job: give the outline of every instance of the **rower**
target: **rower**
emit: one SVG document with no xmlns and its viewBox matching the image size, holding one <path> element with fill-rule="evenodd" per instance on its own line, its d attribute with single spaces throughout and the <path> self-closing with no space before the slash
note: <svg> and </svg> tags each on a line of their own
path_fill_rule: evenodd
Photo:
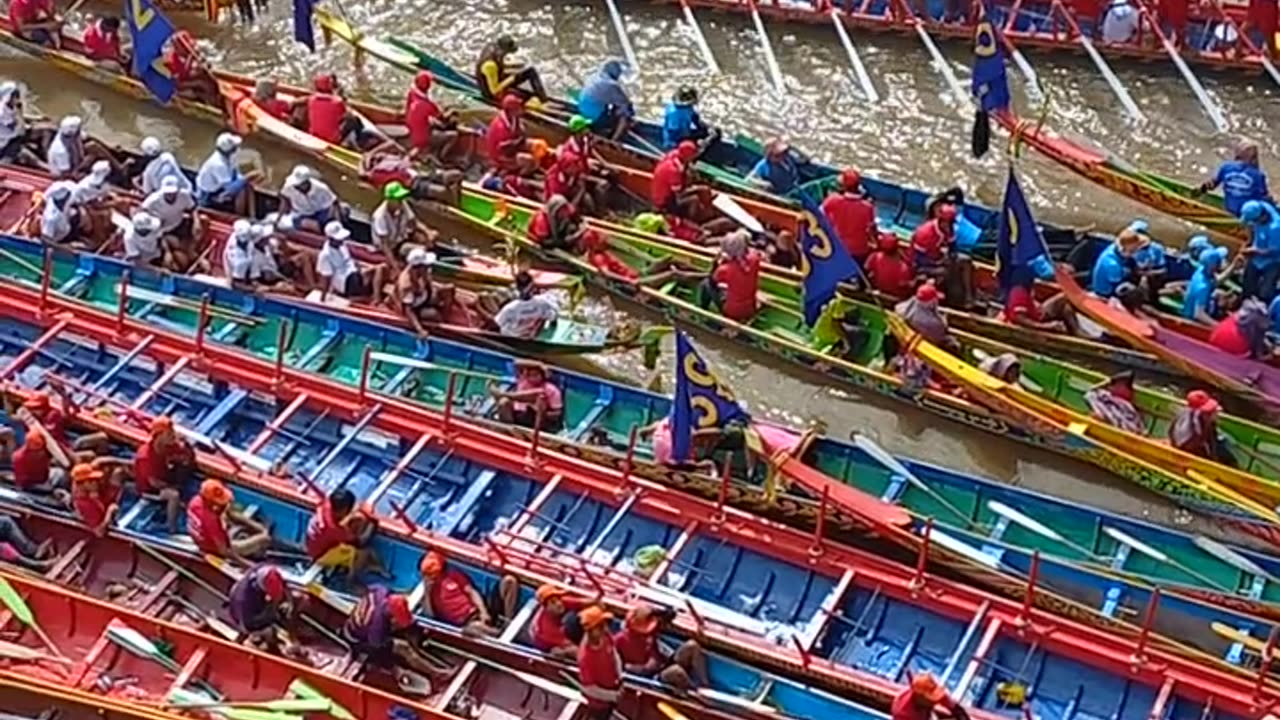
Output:
<svg viewBox="0 0 1280 720">
<path fill-rule="evenodd" d="M 750 232 L 741 228 L 729 234 L 722 242 L 720 255 L 710 277 L 702 285 L 702 296 L 700 304 L 705 308 L 713 305 L 729 319 L 741 323 L 748 323 L 754 317 L 758 307 L 757 297 L 760 269 L 763 259 L 759 252 L 749 247 Z"/>
<path fill-rule="evenodd" d="M 109 15 L 98 18 L 89 24 L 84 32 L 82 40 L 85 57 L 111 72 L 122 73 L 129 64 L 129 59 L 122 50 L 119 32 L 120 26 L 120 18 Z"/>
<path fill-rule="evenodd" d="M 423 173 L 416 168 L 413 161 L 398 150 L 376 149 L 363 155 L 361 159 L 361 177 L 372 186 L 385 188 L 388 183 L 397 182 L 409 190 L 411 199 L 430 200 L 457 206 L 461 197 L 461 185 L 466 176 L 460 170 L 431 170 Z"/>
<path fill-rule="evenodd" d="M 226 240 L 223 252 L 223 273 L 234 289 L 253 291 L 256 279 L 253 273 L 253 225 L 249 220 L 241 218 L 234 221 L 231 235 Z"/>
<path fill-rule="evenodd" d="M 464 635 L 476 637 L 496 637 L 507 620 L 513 616 L 518 598 L 519 584 L 514 576 L 505 573 L 487 596 L 482 596 L 467 574 L 450 566 L 444 554 L 437 550 L 431 550 L 424 555 L 419 566 L 424 586 L 420 608 L 437 620 L 462 629 Z"/>
<path fill-rule="evenodd" d="M 540 247 L 547 250 L 563 250 L 574 252 L 588 229 L 574 205 L 561 195 L 554 195 L 549 197 L 543 207 L 536 212 L 528 227 L 528 236 Z"/>
<path fill-rule="evenodd" d="M 704 123 L 696 109 L 699 99 L 697 89 L 691 86 L 685 85 L 680 87 L 664 110 L 663 133 L 663 148 L 671 151 L 685 141 L 691 141 L 695 144 L 696 156 L 703 152 L 720 137 L 720 132 Z"/>
<path fill-rule="evenodd" d="M 1096 260 L 1092 269 L 1090 291 L 1101 298 L 1109 298 L 1115 295 L 1119 285 L 1132 278 L 1133 257 L 1142 243 L 1140 236 L 1131 229 L 1127 228 L 1118 234 L 1115 241 L 1101 252 Z"/>
<path fill-rule="evenodd" d="M 916 274 L 926 280 L 931 280 L 943 284 L 956 307 L 967 308 L 971 299 L 972 275 L 972 263 L 967 256 L 959 254 L 956 248 L 956 228 L 959 211 L 957 205 L 944 204 L 937 207 L 934 217 L 917 227 L 911 237 L 914 267 Z"/>
<path fill-rule="evenodd" d="M 594 719 L 606 719 L 612 717 L 619 698 L 623 680 L 621 661 L 615 642 L 609 631 L 609 622 L 613 619 L 613 615 L 598 605 L 592 605 L 579 612 L 579 619 L 584 635 L 577 653 L 578 674 L 587 703 L 588 717 Z"/>
<path fill-rule="evenodd" d="M 1159 0 L 1157 7 L 1157 16 L 1164 27 L 1165 31 L 1174 47 L 1180 49 L 1186 45 L 1189 8 L 1189 0 Z"/>
<path fill-rule="evenodd" d="M 341 144 L 343 139 L 343 124 L 348 112 L 346 103 L 340 94 L 336 77 L 331 73 L 320 73 L 313 78 L 313 87 L 314 91 L 306 101 L 307 132 L 331 144 Z"/>
<path fill-rule="evenodd" d="M 1277 353 L 1266 336 L 1272 328 L 1267 305 L 1254 298 L 1246 298 L 1238 309 L 1216 324 L 1210 334 L 1208 340 L 1209 344 L 1221 351 L 1234 356 L 1268 360 Z"/>
<path fill-rule="evenodd" d="M 914 296 L 896 305 L 894 310 L 907 324 L 915 332 L 931 343 L 954 354 L 959 354 L 961 349 L 956 339 L 951 335 L 946 320 L 940 312 L 940 302 L 943 296 L 932 282 L 926 282 L 917 288 Z"/>
<path fill-rule="evenodd" d="M 232 506 L 234 495 L 230 488 L 218 480 L 209 479 L 202 483 L 198 493 L 187 505 L 187 530 L 200 552 L 220 557 L 226 557 L 247 564 L 250 558 L 260 556 L 270 547 L 272 540 L 266 526 L 235 510 Z"/>
<path fill-rule="evenodd" d="M 897 237 L 890 233 L 880 233 L 877 240 L 877 250 L 868 257 L 864 268 L 871 285 L 876 291 L 884 294 L 895 300 L 906 299 L 910 294 L 915 275 L 910 262 L 906 257 Z"/>
<path fill-rule="evenodd" d="M 109 180 L 112 170 L 111 164 L 104 160 L 98 160 L 91 167 L 90 173 L 78 181 L 73 192 L 73 203 L 87 210 L 91 209 L 98 210 L 109 200 Z"/>
<path fill-rule="evenodd" d="M 237 630 L 245 634 L 252 645 L 275 651 L 281 646 L 280 627 L 293 612 L 286 583 L 279 569 L 271 565 L 259 564 L 246 571 L 231 587 L 227 599 L 229 614 Z"/>
<path fill-rule="evenodd" d="M 532 275 L 527 271 L 522 270 L 516 275 L 515 282 L 517 297 L 506 303 L 493 318 L 502 336 L 524 339 L 535 339 L 546 328 L 554 325 L 558 317 L 558 311 L 553 305 L 538 295 Z"/>
<path fill-rule="evenodd" d="M 406 95 L 404 110 L 405 124 L 409 132 L 409 142 L 412 158 L 433 158 L 439 161 L 446 161 L 454 151 L 460 137 L 457 122 L 457 114 L 454 110 L 443 111 L 430 95 L 434 77 L 427 71 L 419 71 Z"/>
<path fill-rule="evenodd" d="M 383 201 L 372 213 L 370 225 L 373 243 L 381 249 L 384 257 L 394 270 L 399 270 L 413 249 L 425 249 L 433 245 L 433 239 L 420 223 L 412 210 L 404 201 L 413 195 L 400 181 L 390 181 L 383 186 Z"/>
<path fill-rule="evenodd" d="M 61 48 L 62 43 L 61 32 L 63 21 L 54 11 L 54 3 L 50 0 L 12 0 L 9 4 L 8 19 L 13 32 L 17 37 L 46 47 Z"/>
<path fill-rule="evenodd" d="M 769 235 L 766 240 L 765 255 L 767 263 L 777 267 L 797 270 L 801 269 L 803 254 L 794 233 L 789 230 L 780 230 L 775 234 Z"/>
<path fill-rule="evenodd" d="M 1113 44 L 1127 44 L 1132 43 L 1136 40 L 1141 18 L 1139 11 L 1127 0 L 1112 0 L 1104 12 L 1101 23 L 1101 37 L 1104 43 Z"/>
<path fill-rule="evenodd" d="M 680 143 L 675 150 L 666 153 L 656 165 L 652 175 L 650 200 L 656 209 L 665 215 L 676 236 L 688 240 L 699 240 L 704 233 L 698 226 L 696 218 L 701 208 L 704 186 L 691 184 L 692 165 L 699 153 L 698 146 L 692 141 L 687 140 Z M 711 233 L 721 229 L 718 225 L 714 230 L 709 228 L 704 232 Z"/>
<path fill-rule="evenodd" d="M 1012 269 L 1001 318 L 1004 322 L 1017 326 L 1041 331 L 1057 333 L 1067 332 L 1073 335 L 1079 335 L 1079 323 L 1074 308 L 1064 293 L 1058 292 L 1042 303 L 1036 302 L 1034 288 L 1036 278 L 1034 270 L 1028 266 L 1018 266 Z"/>
<path fill-rule="evenodd" d="M 1138 219 L 1130 223 L 1129 229 L 1138 234 L 1141 242 L 1133 257 L 1134 266 L 1141 285 L 1147 291 L 1152 303 L 1156 302 L 1161 290 L 1166 282 L 1168 273 L 1167 250 L 1162 244 L 1152 239 L 1149 232 L 1149 224 L 1146 220 Z"/>
<path fill-rule="evenodd" d="M 141 171 L 139 182 L 139 188 L 145 197 L 159 190 L 165 178 L 172 177 L 177 181 L 182 189 L 190 193 L 196 193 L 195 187 L 171 152 L 163 151 L 159 141 L 154 138 L 147 138 L 142 145 L 144 157 L 149 158 Z"/>
<path fill-rule="evenodd" d="M 875 205 L 866 195 L 861 185 L 861 176 L 857 170 L 851 168 L 840 172 L 837 188 L 826 197 L 821 206 L 839 240 L 856 262 L 863 266 L 873 250 L 872 243 L 878 236 Z"/>
<path fill-rule="evenodd" d="M 43 211 L 40 222 L 40 236 L 43 241 L 51 244 L 81 248 L 85 247 L 92 233 L 92 222 L 73 201 L 75 183 L 68 181 L 60 181 L 52 183 L 46 192 Z"/>
<path fill-rule="evenodd" d="M 119 512 L 119 502 L 121 495 L 123 472 L 120 468 L 107 473 L 97 463 L 80 463 L 72 467 L 70 474 L 72 483 L 71 500 L 74 511 L 83 524 L 96 536 L 103 537 Z"/>
<path fill-rule="evenodd" d="M 1123 371 L 1109 377 L 1086 391 L 1084 398 L 1090 409 L 1090 416 L 1123 430 L 1139 435 L 1147 435 L 1147 429 L 1142 415 L 1135 405 L 1134 371 Z"/>
<path fill-rule="evenodd" d="M 279 96 L 277 83 L 270 79 L 259 79 L 255 84 L 253 95 L 253 102 L 269 114 L 279 120 L 292 123 L 295 105 Z"/>
<path fill-rule="evenodd" d="M 15 163 L 39 168 L 42 164 L 37 153 L 26 146 L 30 137 L 30 132 L 24 113 L 24 106 L 21 89 L 14 81 L 0 82 L 0 162 Z"/>
<path fill-rule="evenodd" d="M 1217 425 L 1220 408 L 1219 402 L 1205 390 L 1191 390 L 1186 396 L 1185 403 L 1176 413 L 1168 429 L 1168 441 L 1176 449 L 1232 467 L 1238 467 L 1236 459 L 1219 433 Z"/>
<path fill-rule="evenodd" d="M 1280 51 L 1276 37 L 1278 26 L 1278 12 L 1277 3 L 1273 0 L 1250 0 L 1245 23 L 1242 28 L 1242 33 L 1257 33 L 1256 37 L 1260 37 L 1263 51 L 1272 58 L 1276 58 Z"/>
<path fill-rule="evenodd" d="M 47 151 L 46 166 L 49 173 L 56 179 L 74 180 L 79 176 L 89 161 L 86 155 L 85 144 L 81 133 L 82 119 L 78 116 L 70 115 L 62 118 L 59 123 L 58 129 Z"/>
<path fill-rule="evenodd" d="M 179 520 L 182 507 L 182 491 L 195 479 L 197 470 L 194 451 L 190 445 L 176 433 L 172 420 L 164 415 L 154 419 L 150 426 L 148 439 L 138 450 L 134 457 L 132 466 L 135 489 L 140 496 L 160 502 L 165 506 L 166 529 L 171 535 L 179 532 Z"/>
<path fill-rule="evenodd" d="M 177 259 L 164 240 L 159 219 L 147 212 L 140 210 L 134 214 L 122 231 L 124 252 L 124 259 L 136 265 L 158 269 L 167 269 L 180 272 L 186 268 L 178 265 Z"/>
<path fill-rule="evenodd" d="M 316 233 L 320 233 L 326 224 L 332 220 L 344 219 L 342 209 L 336 195 L 323 180 L 316 178 L 314 173 L 307 165 L 297 165 L 292 170 L 281 187 L 279 212 L 290 217 L 293 229 Z"/>
<path fill-rule="evenodd" d="M 1252 200 L 1245 203 L 1241 211 L 1241 220 L 1252 228 L 1252 243 L 1240 251 L 1248 258 L 1245 268 L 1242 285 L 1244 297 L 1255 297 L 1267 303 L 1277 295 L 1277 285 L 1280 281 L 1280 212 L 1273 203 L 1265 201 Z"/>
<path fill-rule="evenodd" d="M 706 686 L 708 677 L 704 652 L 696 640 L 687 640 L 672 654 L 668 654 L 658 643 L 662 628 L 670 623 L 675 617 L 675 610 L 640 605 L 631 609 L 626 616 L 621 630 L 616 633 L 613 639 L 626 672 L 646 677 L 652 677 L 679 690 L 685 690 L 698 686 Z"/>
<path fill-rule="evenodd" d="M 328 222 L 323 230 L 327 241 L 316 257 L 316 272 L 322 285 L 322 299 L 331 293 L 349 299 L 372 298 L 375 303 L 380 302 L 383 278 L 383 266 L 362 269 L 352 255 L 347 242 L 352 234 L 338 220 Z"/>
<path fill-rule="evenodd" d="M 514 94 L 523 101 L 533 96 L 538 98 L 540 102 L 546 103 L 549 99 L 537 70 L 531 66 L 522 67 L 508 57 L 517 52 L 518 48 L 515 38 L 504 34 L 491 44 L 486 46 L 482 51 L 476 65 L 475 78 L 483 97 L 491 103 L 506 95 Z"/>
<path fill-rule="evenodd" d="M 569 135 L 556 149 L 555 156 L 557 160 L 565 155 L 573 154 L 583 159 L 586 167 L 585 178 L 591 193 L 598 201 L 599 205 L 603 207 L 611 187 L 616 181 L 616 174 L 600 154 L 596 147 L 595 137 L 591 131 L 591 121 L 579 114 L 569 117 L 567 124 Z"/>
<path fill-rule="evenodd" d="M 277 234 L 269 223 L 254 224 L 251 231 L 253 242 L 250 252 L 250 279 L 252 283 L 286 292 L 293 292 L 314 287 L 314 261 L 309 257 L 305 257 L 310 251 L 299 250 L 295 251 L 289 243 L 287 236 Z"/>
<path fill-rule="evenodd" d="M 248 215 L 253 191 L 251 184 L 252 176 L 242 175 L 235 161 L 235 156 L 243 141 L 239 135 L 224 131 L 216 138 L 214 151 L 204 162 L 198 172 L 195 184 L 198 202 L 201 207 L 243 216 Z"/>
<path fill-rule="evenodd" d="M 1259 149 L 1256 143 L 1243 138 L 1236 143 L 1233 159 L 1220 165 L 1215 175 L 1201 184 L 1196 190 L 1200 193 L 1207 192 L 1221 186 L 1223 191 L 1223 207 L 1235 216 L 1242 217 L 1244 205 L 1250 201 L 1272 201 L 1265 172 L 1259 167 Z"/>
<path fill-rule="evenodd" d="M 187 268 L 195 259 L 194 247 L 196 239 L 203 234 L 203 229 L 198 226 L 198 216 L 195 212 L 197 204 L 190 191 L 184 188 L 176 176 L 168 175 L 162 181 L 159 189 L 146 197 L 140 208 L 159 220 L 162 241 L 173 253 L 177 267 Z"/>
<path fill-rule="evenodd" d="M 338 488 L 320 503 L 308 524 L 305 536 L 305 547 L 307 554 L 317 566 L 327 569 L 345 569 L 348 581 L 355 583 L 366 570 L 385 573 L 371 545 L 377 529 L 377 520 L 362 509 L 357 508 L 355 495 L 347 488 Z"/>
<path fill-rule="evenodd" d="M 909 686 L 896 696 L 891 706 L 891 720 L 933 720 L 941 709 L 943 715 L 959 720 L 968 720 L 969 716 L 964 707 L 948 695 L 945 688 L 931 673 L 923 672 L 910 677 Z"/>
<path fill-rule="evenodd" d="M 142 194 L 146 196 L 158 189 L 158 179 L 149 190 L 143 189 L 143 185 L 147 171 L 162 152 L 162 146 L 160 140 L 153 136 L 147 136 L 139 143 L 139 154 L 125 161 L 124 171 L 129 187 L 135 190 L 142 190 Z"/>
<path fill-rule="evenodd" d="M 578 100 L 579 113 L 589 120 L 593 131 L 616 141 L 629 131 L 635 116 L 635 108 L 621 81 L 625 64 L 620 59 L 609 59 L 603 63 L 599 70 L 585 84 Z"/>
<path fill-rule="evenodd" d="M 556 659 L 567 660 L 576 659 L 578 647 L 581 637 L 579 613 L 597 602 L 572 593 L 567 588 L 554 584 L 548 583 L 540 586 L 536 592 L 537 609 L 530 624 L 529 637 L 534 647 Z"/>
<path fill-rule="evenodd" d="M 513 174 L 518 175 L 528 175 L 534 172 L 538 166 L 529 150 L 529 144 L 522 119 L 524 111 L 523 102 L 518 95 L 508 94 L 503 97 L 500 103 L 501 109 L 490 122 L 485 137 L 487 157 L 490 168 L 499 175 Z"/>
<path fill-rule="evenodd" d="M 1219 311 L 1218 271 L 1221 267 L 1227 253 L 1225 248 L 1209 248 L 1201 251 L 1194 272 L 1184 291 L 1181 316 L 1186 319 L 1211 325 L 1217 322 Z"/>
<path fill-rule="evenodd" d="M 452 291 L 445 293 L 439 292 L 432 279 L 432 268 L 437 259 L 435 254 L 422 247 L 413 247 L 409 251 L 405 262 L 396 279 L 395 294 L 401 314 L 407 319 L 415 332 L 424 337 L 428 335 L 427 326 L 442 322 L 452 301 Z"/>
<path fill-rule="evenodd" d="M 786 195 L 796 188 L 800 179 L 799 171 L 796 161 L 791 154 L 791 147 L 787 141 L 781 138 L 774 138 L 767 142 L 764 149 L 764 155 L 755 165 L 745 179 L 756 186 L 778 195 Z"/>
<path fill-rule="evenodd" d="M 579 237 L 578 245 L 581 250 L 583 256 L 591 266 L 608 277 L 629 282 L 639 279 L 640 275 L 636 270 L 625 263 L 610 249 L 608 242 L 604 235 L 594 228 L 586 228 Z"/>
<path fill-rule="evenodd" d="M 172 36 L 168 43 L 169 47 L 163 62 L 176 86 L 178 96 L 214 105 L 220 105 L 221 97 L 218 86 L 209 69 L 195 49 L 195 40 L 188 31 L 180 30 Z"/>
<path fill-rule="evenodd" d="M 368 664 L 389 670 L 402 663 L 417 672 L 438 677 L 441 670 L 420 653 L 408 638 L 409 632 L 414 626 L 414 617 L 407 596 L 393 593 L 383 585 L 373 585 L 361 598 L 348 616 L 341 633 L 344 640 L 349 643 L 353 654 L 365 657 Z"/>
<path fill-rule="evenodd" d="M 48 572 L 56 562 L 54 543 L 50 538 L 38 544 L 28 536 L 16 519 L 8 515 L 0 515 L 0 561 L 40 574 Z"/>
<path fill-rule="evenodd" d="M 587 165 L 584 158 L 574 153 L 558 153 L 552 165 L 546 172 L 543 195 L 544 201 L 556 195 L 564 197 L 573 205 L 589 215 L 596 215 L 604 211 L 603 199 L 595 196 L 589 192 L 590 188 L 586 176 Z"/>
<path fill-rule="evenodd" d="M 65 468 L 52 466 L 52 455 L 49 451 L 45 435 L 38 432 L 26 432 L 23 443 L 12 454 L 11 460 L 14 483 L 20 491 L 35 495 L 52 496 L 61 503 L 67 501 L 68 476 Z"/>
<path fill-rule="evenodd" d="M 491 381 L 488 388 L 489 393 L 496 403 L 498 417 L 502 422 L 549 432 L 559 432 L 563 426 L 564 405 L 562 391 L 549 377 L 545 366 L 536 361 L 515 359 L 516 384 L 513 390 L 505 391 Z"/>
</svg>

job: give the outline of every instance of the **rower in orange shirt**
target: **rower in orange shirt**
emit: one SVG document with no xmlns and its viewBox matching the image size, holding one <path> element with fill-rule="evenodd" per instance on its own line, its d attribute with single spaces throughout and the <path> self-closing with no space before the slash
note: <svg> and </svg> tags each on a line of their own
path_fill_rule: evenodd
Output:
<svg viewBox="0 0 1280 720">
<path fill-rule="evenodd" d="M 119 502 L 121 494 L 121 479 L 122 473 L 115 471 L 109 473 L 91 463 L 82 463 L 74 466 L 71 471 L 72 490 L 71 494 L 72 506 L 77 515 L 93 534 L 99 537 L 104 536 L 119 512 Z"/>
<path fill-rule="evenodd" d="M 168 531 L 172 534 L 178 533 L 178 524 L 181 508 L 181 490 L 194 476 L 196 468 L 194 450 L 176 432 L 172 421 L 169 417 L 161 416 L 152 421 L 148 440 L 138 449 L 133 461 L 133 474 L 136 492 L 144 497 L 155 496 L 166 506 L 166 520 Z"/>
<path fill-rule="evenodd" d="M 936 711 L 941 709 L 944 717 L 951 717 L 957 720 L 969 720 L 969 715 L 961 705 L 948 695 L 945 688 L 928 672 L 911 676 L 909 687 L 896 697 L 891 706 L 891 720 L 934 720 Z"/>
<path fill-rule="evenodd" d="M 428 552 L 419 563 L 423 582 L 427 586 L 422 598 L 422 609 L 438 620 L 461 628 L 466 635 L 496 637 L 507 620 L 513 616 L 518 598 L 518 582 L 514 576 L 504 575 L 493 592 L 488 597 L 482 596 L 465 573 L 448 565 L 447 559 L 441 552 L 433 550 Z"/>
<path fill-rule="evenodd" d="M 227 557 L 247 564 L 251 558 L 261 555 L 270 547 L 272 540 L 266 527 L 231 508 L 234 497 L 232 491 L 219 480 L 206 480 L 202 484 L 198 495 L 189 502 L 187 510 L 187 529 L 200 552 L 222 557 Z M 249 534 L 233 533 L 229 525 L 247 530 Z"/>
</svg>

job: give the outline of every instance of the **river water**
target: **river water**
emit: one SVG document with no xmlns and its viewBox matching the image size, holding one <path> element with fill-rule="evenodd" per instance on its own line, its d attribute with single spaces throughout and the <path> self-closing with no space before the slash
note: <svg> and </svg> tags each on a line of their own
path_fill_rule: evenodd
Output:
<svg viewBox="0 0 1280 720">
<path fill-rule="evenodd" d="M 968 155 L 970 123 L 918 38 L 857 34 L 852 36 L 882 99 L 873 105 L 863 96 L 832 27 L 768 25 L 787 93 L 773 91 L 757 34 L 748 18 L 699 11 L 701 26 L 722 73 L 712 76 L 674 6 L 623 3 L 624 18 L 640 69 L 631 87 L 639 112 L 653 118 L 679 83 L 702 87 L 704 117 L 713 123 L 758 137 L 781 135 L 823 161 L 858 167 L 865 174 L 933 190 L 958 183 L 980 202 L 997 204 L 1004 185 L 1004 137 L 996 135 L 993 153 L 978 161 Z M 848 392 L 819 377 L 704 335 L 695 335 L 716 370 L 756 414 L 802 426 L 819 419 L 838 437 L 854 430 L 870 433 L 891 450 L 1165 523 L 1186 523 L 1185 514 L 1092 468 L 973 431 L 889 401 Z M 1030 53 L 1029 58 L 1051 98 L 1048 125 L 1061 133 L 1090 139 L 1148 169 L 1183 178 L 1207 177 L 1240 133 L 1261 143 L 1264 166 L 1272 166 L 1278 140 L 1271 120 L 1278 92 L 1268 79 L 1200 75 L 1208 92 L 1230 120 L 1231 134 L 1219 134 L 1171 63 L 1114 68 L 1148 119 L 1137 127 L 1127 122 L 1121 105 L 1088 58 Z M 519 39 L 524 60 L 536 63 L 553 92 L 577 87 L 603 59 L 622 54 L 604 4 L 537 4 L 528 0 L 367 2 L 346 0 L 350 20 L 370 33 L 404 36 L 468 70 L 480 46 L 503 31 Z M 290 3 L 273 0 L 274 8 L 252 28 L 228 23 L 213 29 L 195 16 L 174 18 L 198 36 L 209 59 L 228 69 L 302 83 L 319 67 L 339 73 L 352 96 L 399 104 L 409 77 L 371 59 L 356 69 L 349 48 L 336 44 L 312 54 L 292 41 Z M 129 101 L 26 59 L 0 61 L 0 74 L 27 84 L 37 109 L 53 117 L 73 111 L 84 116 L 89 130 L 121 144 L 135 145 L 145 134 L 157 135 L 189 165 L 205 157 L 217 130 L 150 106 Z M 1112 230 L 1146 214 L 1141 207 L 1091 185 L 1035 156 L 1025 155 L 1016 164 L 1038 218 L 1063 224 Z M 301 157 L 296 154 L 250 140 L 245 148 L 258 155 L 277 183 Z M 941 50 L 963 86 L 968 80 L 969 47 L 962 43 L 943 43 Z M 603 359 L 608 368 L 642 382 L 647 376 L 632 356 Z M 1023 115 L 1038 115 L 1013 65 L 1008 72 Z M 1191 230 L 1173 221 L 1151 218 L 1168 242 L 1180 243 Z M 328 169 L 324 171 L 337 189 L 358 206 L 371 199 Z M 601 317 L 611 312 L 608 300 L 596 300 L 590 312 Z"/>
</svg>

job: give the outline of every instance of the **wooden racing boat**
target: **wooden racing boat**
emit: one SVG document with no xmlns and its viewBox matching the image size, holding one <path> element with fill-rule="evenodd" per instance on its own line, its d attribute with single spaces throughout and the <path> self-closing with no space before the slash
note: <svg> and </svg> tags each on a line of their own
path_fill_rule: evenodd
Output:
<svg viewBox="0 0 1280 720">
<path fill-rule="evenodd" d="M 0 693 L 5 703 L 0 715 L 3 720 L 45 720 L 52 717 L 62 720 L 185 720 L 188 716 L 155 708 L 144 707 L 133 703 L 107 699 L 88 692 L 67 688 L 60 682 L 13 676 L 0 672 Z"/>
<path fill-rule="evenodd" d="M 385 548 L 395 587 L 408 590 L 418 583 L 416 564 L 427 544 L 460 565 L 510 573 L 531 585 L 553 580 L 595 588 L 609 605 L 626 605 L 638 597 L 677 609 L 674 629 L 745 658 L 801 675 L 809 681 L 883 707 L 901 691 L 908 667 L 960 679 L 951 686 L 986 720 L 999 717 L 1007 695 L 996 686 L 1019 685 L 1040 716 L 1070 718 L 1082 695 L 1115 709 L 1137 702 L 1142 712 L 1202 712 L 1205 701 L 1221 712 L 1258 719 L 1280 685 L 1234 669 L 1127 624 L 1098 629 L 1040 611 L 817 537 L 768 524 L 732 509 L 672 495 L 634 476 L 618 496 L 620 474 L 411 405 L 365 383 L 360 390 L 293 370 L 195 339 L 51 297 L 42 305 L 37 291 L 0 287 L 0 314 L 22 350 L 0 373 L 64 384 L 86 410 L 78 416 L 86 428 L 121 435 L 121 421 L 91 408 L 130 402 L 139 421 L 161 411 L 221 448 L 220 455 L 200 454 L 202 469 L 234 481 L 242 502 L 262 508 L 274 498 L 299 506 L 304 518 L 315 509 L 316 493 L 346 486 L 381 515 L 381 527 L 404 544 Z M 668 559 L 647 577 L 636 576 L 630 557 L 635 548 L 654 543 L 667 547 Z M 125 512 L 120 522 L 157 523 L 160 507 Z M 304 523 L 276 526 L 283 539 L 300 539 Z M 264 474 L 258 463 L 282 468 L 284 475 Z M 833 618 L 862 618 L 846 627 Z"/>
</svg>

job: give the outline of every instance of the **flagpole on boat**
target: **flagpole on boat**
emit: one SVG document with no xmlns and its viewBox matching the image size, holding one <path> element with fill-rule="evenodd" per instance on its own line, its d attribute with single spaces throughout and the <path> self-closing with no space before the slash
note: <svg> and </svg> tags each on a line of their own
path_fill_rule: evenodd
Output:
<svg viewBox="0 0 1280 720">
<path fill-rule="evenodd" d="M 1053 8 L 1061 14 L 1081 45 L 1094 63 L 1133 121 L 1145 121 L 1145 116 L 1139 109 L 1131 96 L 1089 38 L 1084 33 L 1069 10 L 1062 4 L 1061 0 L 1053 0 Z"/>
<path fill-rule="evenodd" d="M 633 48 L 628 37 L 622 16 L 618 8 L 616 0 L 606 0 L 606 4 L 613 25 L 622 47 L 625 59 L 632 71 L 638 74 L 640 68 Z"/>
<path fill-rule="evenodd" d="M 1219 132 L 1225 132 L 1230 128 L 1220 107 L 1212 101 L 1204 87 L 1169 39 L 1159 26 L 1158 19 L 1143 0 L 1137 0 L 1137 4 L 1143 17 L 1147 20 L 1152 31 L 1172 61 L 1178 69 Z"/>
<path fill-rule="evenodd" d="M 749 0 L 752 20 L 758 35 L 765 58 L 771 81 L 777 91 L 785 96 L 786 90 L 779 66 L 772 45 L 761 17 L 755 0 Z"/>
<path fill-rule="evenodd" d="M 880 102 L 880 97 L 859 55 L 848 34 L 843 22 L 841 12 L 838 8 L 832 7 L 831 12 L 831 18 L 837 34 L 853 68 L 854 74 L 862 88 L 864 94 L 871 103 L 876 103 Z"/>
<path fill-rule="evenodd" d="M 685 21 L 706 64 L 713 74 L 720 74 L 720 68 L 701 30 L 700 25 L 691 7 L 686 0 L 681 0 L 680 3 Z"/>
</svg>

